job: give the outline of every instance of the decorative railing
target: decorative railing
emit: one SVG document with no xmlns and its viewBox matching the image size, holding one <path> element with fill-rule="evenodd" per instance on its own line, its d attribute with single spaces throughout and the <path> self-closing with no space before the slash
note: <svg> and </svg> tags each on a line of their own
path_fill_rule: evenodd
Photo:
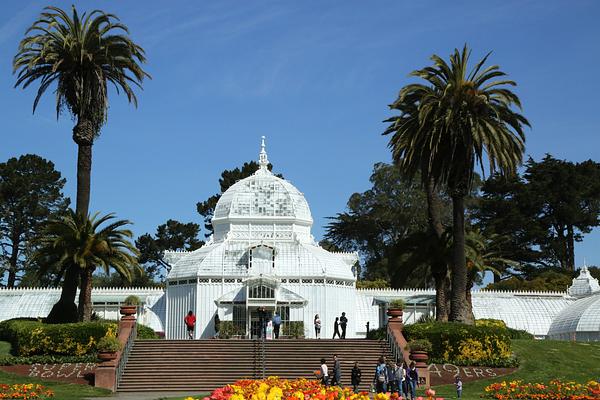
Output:
<svg viewBox="0 0 600 400">
<path fill-rule="evenodd" d="M 116 369 L 115 380 L 115 388 L 118 388 L 120 382 L 127 363 L 128 357 L 133 346 L 135 339 L 137 336 L 137 323 L 134 322 L 131 330 L 130 331 L 129 335 L 121 353 L 118 364 Z"/>
<path fill-rule="evenodd" d="M 404 355 L 401 346 L 396 339 L 396 337 L 389 324 L 387 324 L 387 330 L 386 328 L 387 337 L 387 341 L 391 351 L 394 361 L 398 362 L 402 362 L 404 359 Z"/>
</svg>

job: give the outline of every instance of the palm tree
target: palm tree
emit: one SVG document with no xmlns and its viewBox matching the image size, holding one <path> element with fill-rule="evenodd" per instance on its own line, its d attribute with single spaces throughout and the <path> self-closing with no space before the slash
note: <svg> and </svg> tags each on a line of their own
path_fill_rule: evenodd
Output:
<svg viewBox="0 0 600 400">
<path fill-rule="evenodd" d="M 503 78 L 506 74 L 496 65 L 485 67 L 490 52 L 469 71 L 468 61 L 471 53 L 466 44 L 462 51 L 455 49 L 448 63 L 436 55 L 431 56 L 434 65 L 414 71 L 410 75 L 426 80 L 424 84 L 418 83 L 407 85 L 400 92 L 397 102 L 401 104 L 414 104 L 418 112 L 418 126 L 412 124 L 405 129 L 399 129 L 390 141 L 401 169 L 411 175 L 420 170 L 437 185 L 446 185 L 453 204 L 453 242 L 451 307 L 450 320 L 470 323 L 472 318 L 466 299 L 467 281 L 467 270 L 465 252 L 464 200 L 471 187 L 476 163 L 485 174 L 484 159 L 490 172 L 497 171 L 504 175 L 513 174 L 522 161 L 525 138 L 523 126 L 529 124 L 525 117 L 514 111 L 513 107 L 521 108 L 520 100 L 508 87 L 517 85 L 514 81 Z"/>
<path fill-rule="evenodd" d="M 122 276 L 130 282 L 133 274 L 132 268 L 139 268 L 137 261 L 138 251 L 129 239 L 132 237 L 132 231 L 121 228 L 131 222 L 124 220 L 110 221 L 115 218 L 114 213 L 99 217 L 97 213 L 90 217 L 84 217 L 70 209 L 65 216 L 48 221 L 42 235 L 39 239 L 39 248 L 35 257 L 44 268 L 56 267 L 60 270 L 64 271 L 70 268 L 81 270 L 82 279 L 79 300 L 79 320 L 90 321 L 92 310 L 91 296 L 92 288 L 92 275 L 97 267 L 102 267 L 108 275 L 110 268 L 114 269 Z M 101 227 L 106 222 L 110 223 Z"/>
<path fill-rule="evenodd" d="M 108 110 L 108 83 L 112 84 L 119 94 L 121 89 L 126 95 L 128 100 L 137 106 L 137 98 L 131 86 L 141 87 L 143 79 L 150 76 L 139 65 L 145 62 L 144 50 L 128 37 L 128 30 L 115 15 L 96 10 L 79 15 L 73 5 L 71 16 L 58 7 L 46 7 L 39 18 L 26 32 L 13 61 L 13 69 L 17 76 L 16 86 L 26 88 L 35 82 L 40 82 L 33 105 L 34 113 L 41 98 L 51 87 L 55 86 L 57 117 L 66 110 L 76 122 L 71 136 L 78 147 L 76 211 L 80 214 L 87 217 L 89 205 L 92 156 L 92 146 L 107 118 Z M 67 269 L 63 285 L 64 303 L 57 303 L 47 318 L 51 320 L 74 306 L 78 278 L 77 271 Z"/>
<path fill-rule="evenodd" d="M 393 133 L 389 143 L 394 161 L 396 165 L 402 165 L 402 151 L 395 144 L 399 136 L 404 135 L 409 131 L 417 132 L 420 127 L 418 107 L 418 99 L 413 97 L 398 99 L 390 105 L 390 109 L 401 111 L 400 114 L 383 121 L 391 123 L 383 134 L 385 135 Z M 409 178 L 419 175 L 426 193 L 429 231 L 423 239 L 432 246 L 438 248 L 443 246 L 445 228 L 442 221 L 441 211 L 442 203 L 436 183 L 428 174 L 426 168 L 408 171 L 403 168 Z M 443 257 L 430 258 L 432 275 L 434 279 L 436 291 L 436 320 L 444 322 L 448 320 L 448 309 L 447 305 L 449 284 L 448 273 L 448 265 Z"/>
</svg>

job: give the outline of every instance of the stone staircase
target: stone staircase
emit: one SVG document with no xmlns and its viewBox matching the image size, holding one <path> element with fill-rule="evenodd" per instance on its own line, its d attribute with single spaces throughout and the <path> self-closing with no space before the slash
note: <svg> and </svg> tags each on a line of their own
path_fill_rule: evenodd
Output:
<svg viewBox="0 0 600 400">
<path fill-rule="evenodd" d="M 206 392 L 243 378 L 259 378 L 263 376 L 263 365 L 262 361 L 264 356 L 264 375 L 286 378 L 297 378 L 302 377 L 314 379 L 313 371 L 320 369 L 320 358 L 325 358 L 331 370 L 333 363 L 333 354 L 338 354 L 342 368 L 342 384 L 350 387 L 350 373 L 355 361 L 359 362 L 363 375 L 361 390 L 367 390 L 373 378 L 376 361 L 381 355 L 390 356 L 390 352 L 386 341 L 358 339 L 334 340 L 299 339 L 301 340 L 269 340 L 262 343 L 256 340 L 136 340 L 130 353 L 124 373 L 118 387 L 119 392 L 158 391 L 191 391 Z"/>
</svg>

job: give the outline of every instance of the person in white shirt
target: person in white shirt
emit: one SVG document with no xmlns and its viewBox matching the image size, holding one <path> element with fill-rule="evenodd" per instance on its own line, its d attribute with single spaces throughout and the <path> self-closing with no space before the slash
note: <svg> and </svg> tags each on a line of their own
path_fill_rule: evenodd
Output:
<svg viewBox="0 0 600 400">
<path fill-rule="evenodd" d="M 328 367 L 324 358 L 322 358 L 321 361 L 321 380 L 323 385 L 327 386 L 328 384 Z"/>
</svg>

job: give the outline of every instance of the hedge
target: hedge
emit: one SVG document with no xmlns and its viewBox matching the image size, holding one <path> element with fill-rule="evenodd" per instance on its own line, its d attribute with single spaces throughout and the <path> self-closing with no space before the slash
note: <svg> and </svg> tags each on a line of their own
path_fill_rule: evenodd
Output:
<svg viewBox="0 0 600 400">
<path fill-rule="evenodd" d="M 455 323 L 418 323 L 405 326 L 404 333 L 407 340 L 426 339 L 431 342 L 433 348 L 430 354 L 430 363 L 450 363 L 456 365 L 464 365 L 498 367 L 510 367 L 518 364 L 511 351 L 511 339 L 507 329 L 493 324 L 485 324 L 478 326 Z"/>
<path fill-rule="evenodd" d="M 117 322 L 101 321 L 61 324 L 46 324 L 37 321 L 21 320 L 16 319 L 0 322 L 0 340 L 11 342 L 13 355 L 18 356 L 47 355 L 81 356 L 96 353 L 96 345 L 99 339 L 106 335 L 110 331 L 113 335 L 117 329 Z M 157 338 L 156 334 L 149 328 L 138 324 L 138 338 Z"/>
<path fill-rule="evenodd" d="M 20 365 L 43 364 L 85 363 L 96 363 L 98 360 L 96 354 L 87 354 L 89 355 L 75 356 L 47 355 L 21 356 L 3 355 L 0 356 L 0 365 Z"/>
</svg>

